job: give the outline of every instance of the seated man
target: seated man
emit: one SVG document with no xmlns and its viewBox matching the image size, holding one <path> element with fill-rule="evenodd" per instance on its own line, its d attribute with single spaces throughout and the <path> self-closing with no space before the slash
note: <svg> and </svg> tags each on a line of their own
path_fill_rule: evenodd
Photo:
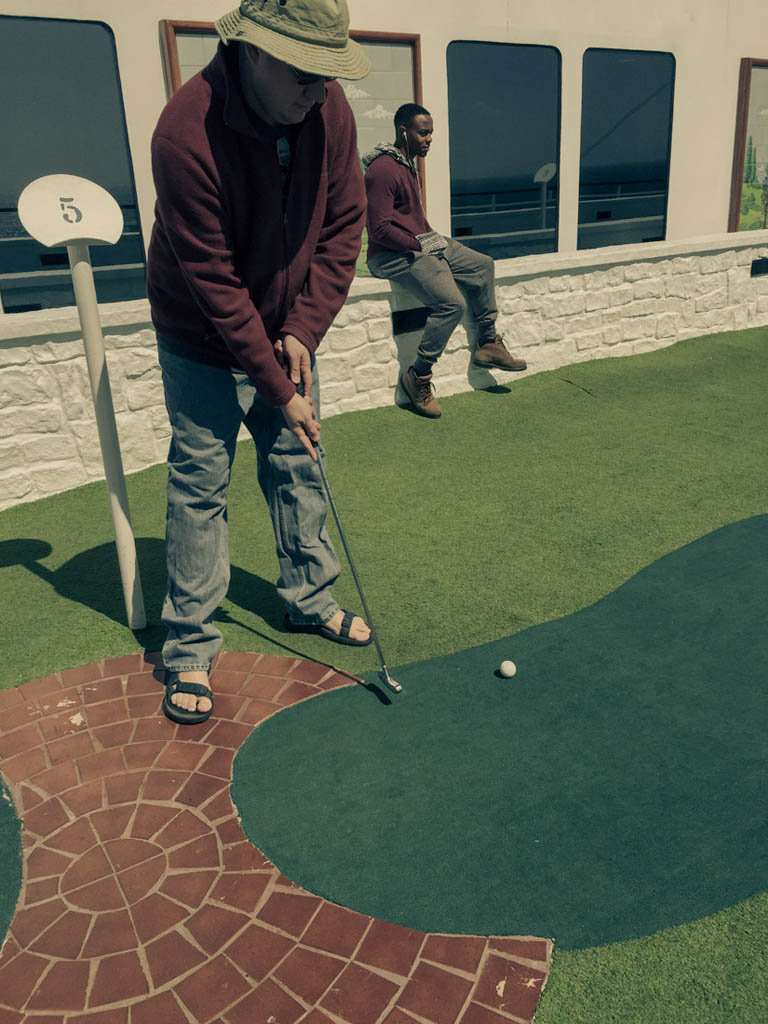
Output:
<svg viewBox="0 0 768 1024">
<path fill-rule="evenodd" d="M 396 279 L 430 309 L 414 364 L 401 375 L 400 384 L 418 413 L 435 419 L 442 414 L 432 386 L 432 370 L 467 307 L 457 284 L 465 290 L 480 335 L 473 360 L 477 366 L 514 370 L 526 370 L 526 362 L 509 354 L 496 330 L 494 260 L 432 230 L 425 216 L 414 158 L 427 155 L 432 141 L 433 119 L 424 107 L 412 103 L 401 106 L 394 116 L 396 136 L 394 145 L 380 144 L 364 158 L 367 198 L 368 266 L 374 277 Z"/>
</svg>

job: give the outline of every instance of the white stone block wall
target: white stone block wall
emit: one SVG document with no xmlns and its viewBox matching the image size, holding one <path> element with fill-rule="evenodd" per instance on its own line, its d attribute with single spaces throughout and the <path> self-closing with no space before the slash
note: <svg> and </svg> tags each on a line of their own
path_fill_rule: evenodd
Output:
<svg viewBox="0 0 768 1024">
<path fill-rule="evenodd" d="M 680 243 L 654 243 L 557 255 L 551 254 L 496 262 L 496 276 L 499 325 L 511 350 L 527 359 L 529 369 L 522 374 L 482 370 L 471 365 L 472 329 L 469 316 L 455 332 L 433 375 L 438 395 L 449 395 L 590 359 L 633 354 L 663 347 L 682 339 L 734 329 L 768 325 L 768 276 L 750 277 L 752 260 L 768 258 L 768 232 L 753 232 L 748 235 L 726 235 Z M 403 288 L 368 279 L 357 279 L 342 312 L 327 336 L 318 358 L 322 387 L 323 416 L 395 402 L 398 371 L 412 362 L 420 334 L 392 335 L 391 313 L 419 305 Z"/>
<path fill-rule="evenodd" d="M 0 509 L 58 492 L 104 477 L 83 343 L 76 310 L 56 310 L 0 316 Z M 147 302 L 131 302 L 102 307 L 107 362 L 124 467 L 128 473 L 165 460 L 170 432 L 164 405 L 161 377 L 156 355 L 154 329 L 150 326 Z"/>
<path fill-rule="evenodd" d="M 768 258 L 768 231 L 676 242 L 664 242 L 499 261 L 496 265 L 499 323 L 512 351 L 525 356 L 529 367 L 523 375 L 484 370 L 471 366 L 472 328 L 468 321 L 458 327 L 435 371 L 437 395 L 448 395 L 581 361 L 646 352 L 688 338 L 728 330 L 768 325 L 768 276 L 749 276 L 752 260 Z M 74 308 L 0 316 L 0 510 L 104 477 L 78 318 Z M 405 290 L 375 279 L 358 278 L 318 352 L 322 417 L 393 404 L 397 399 L 397 376 L 413 359 L 420 332 L 393 335 L 392 312 L 419 306 Z M 101 306 L 108 365 L 125 470 L 130 473 L 165 460 L 169 431 L 148 303 L 141 301 Z"/>
</svg>

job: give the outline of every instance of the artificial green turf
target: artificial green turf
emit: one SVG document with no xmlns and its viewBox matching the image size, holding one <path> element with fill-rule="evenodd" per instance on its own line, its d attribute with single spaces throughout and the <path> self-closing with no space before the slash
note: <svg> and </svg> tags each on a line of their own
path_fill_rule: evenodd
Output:
<svg viewBox="0 0 768 1024">
<path fill-rule="evenodd" d="M 768 331 L 764 328 L 684 341 L 666 350 L 628 358 L 590 362 L 516 380 L 504 387 L 441 399 L 444 418 L 432 422 L 393 408 L 335 417 L 323 425 L 331 481 L 390 665 L 417 661 L 489 642 L 592 604 L 658 558 L 726 524 L 766 512 L 765 384 L 768 352 Z M 94 660 L 161 645 L 159 610 L 163 586 L 164 470 L 159 466 L 128 478 L 150 625 L 136 636 L 126 628 L 105 489 L 101 483 L 0 513 L 0 613 L 4 652 L 0 687 Z M 320 639 L 284 635 L 272 584 L 276 570 L 270 526 L 256 487 L 253 455 L 241 444 L 230 493 L 232 585 L 220 619 L 226 647 L 328 660 L 353 671 L 370 671 L 376 664 L 375 650 L 333 647 Z M 741 1006 L 764 1007 L 763 991 L 750 967 L 756 946 L 736 927 L 727 952 L 715 944 L 699 945 L 689 925 L 674 930 L 675 948 L 699 959 L 697 984 L 714 1006 L 729 993 L 728 971 L 736 960 L 735 985 L 747 979 Z M 634 1009 L 620 1020 L 681 1021 L 676 991 L 668 999 L 649 977 L 655 956 L 644 947 L 634 974 L 643 982 L 631 985 L 632 952 L 625 945 L 606 947 L 604 982 L 611 987 L 610 964 L 616 964 Z M 559 954 L 556 981 L 545 994 L 540 1019 L 556 1023 L 603 1020 L 588 1009 L 601 993 L 568 997 L 567 978 L 580 979 L 581 953 Z M 346 571 L 335 590 L 344 604 L 359 607 L 353 583 Z M 768 918 L 759 905 L 753 917 L 764 950 Z M 759 1020 L 747 1014 L 729 1017 L 711 1009 L 700 1021 Z"/>
<path fill-rule="evenodd" d="M 721 910 L 768 887 L 768 831 L 763 798 L 768 751 L 768 634 L 765 629 L 765 596 L 768 591 L 768 515 L 729 525 L 659 560 L 590 608 L 479 647 L 400 668 L 394 673 L 406 691 L 384 709 L 370 693 L 358 687 L 298 705 L 262 724 L 241 747 L 235 762 L 233 796 L 247 836 L 291 879 L 336 903 L 422 931 L 555 936 L 559 949 L 571 950 L 638 937 Z M 519 671 L 512 682 L 494 674 L 504 657 L 514 657 Z M 274 772 L 281 782 L 276 788 L 260 784 Z"/>
<path fill-rule="evenodd" d="M 1 946 L 14 912 L 22 878 L 22 861 L 21 826 L 6 786 L 0 777 L 0 862 L 3 866 L 2 882 L 0 884 L 0 946 Z"/>
<path fill-rule="evenodd" d="M 672 928 L 641 939 L 571 953 L 555 950 L 551 975 L 536 1014 L 536 1024 L 764 1024 L 768 1018 L 768 973 L 766 969 L 766 922 L 768 918 L 768 892 L 729 909 L 679 928 Z"/>
<path fill-rule="evenodd" d="M 337 417 L 323 423 L 330 478 L 389 663 L 415 661 L 486 642 L 590 604 L 660 556 L 724 524 L 765 511 L 764 389 L 767 331 L 761 329 L 682 342 L 666 350 L 630 358 L 585 363 L 515 381 L 505 387 L 446 398 L 444 418 L 432 422 L 392 407 Z M 6 641 L 15 654 L 5 662 L 0 687 L 97 658 L 161 645 L 159 614 L 163 588 L 164 468 L 155 467 L 127 478 L 150 625 L 135 637 L 126 627 L 104 484 L 98 483 L 0 513 L 0 608 Z M 376 665 L 375 650 L 332 647 L 320 638 L 284 634 L 274 587 L 276 562 L 270 524 L 255 481 L 255 461 L 250 444 L 240 444 L 230 492 L 232 583 L 220 617 L 227 648 L 328 659 L 355 672 Z M 360 606 L 350 573 L 344 573 L 335 590 L 343 605 Z M 55 596 L 44 630 L 34 630 L 39 611 Z"/>
</svg>

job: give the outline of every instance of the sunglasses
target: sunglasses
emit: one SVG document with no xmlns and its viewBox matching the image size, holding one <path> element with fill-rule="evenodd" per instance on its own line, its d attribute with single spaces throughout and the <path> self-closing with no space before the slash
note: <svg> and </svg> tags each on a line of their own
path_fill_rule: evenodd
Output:
<svg viewBox="0 0 768 1024">
<path fill-rule="evenodd" d="M 328 83 L 336 80 L 335 76 L 326 76 L 308 73 L 302 71 L 294 66 L 288 65 L 297 83 L 302 86 L 309 86 L 314 85 L 320 82 Z"/>
</svg>

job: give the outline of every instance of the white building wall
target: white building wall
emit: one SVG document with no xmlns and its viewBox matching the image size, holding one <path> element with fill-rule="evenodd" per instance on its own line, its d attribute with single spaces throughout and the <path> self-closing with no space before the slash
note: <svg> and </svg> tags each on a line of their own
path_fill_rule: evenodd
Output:
<svg viewBox="0 0 768 1024">
<path fill-rule="evenodd" d="M 647 0 L 642 4 L 618 3 L 614 0 L 556 0 L 535 4 L 527 0 L 480 0 L 472 5 L 460 0 L 349 0 L 353 29 L 421 35 L 424 101 L 435 116 L 437 131 L 427 167 L 430 217 L 438 230 L 450 230 L 450 204 L 446 48 L 454 39 L 550 45 L 560 49 L 563 65 L 560 251 L 575 250 L 579 155 L 581 61 L 585 48 L 594 47 L 663 50 L 676 57 L 675 103 L 667 238 L 672 241 L 727 231 L 727 224 L 740 58 L 768 58 L 768 5 L 759 0 Z M 154 199 L 149 158 L 149 139 L 165 100 L 158 27 L 159 19 L 212 21 L 236 4 L 231 0 L 221 4 L 207 0 L 134 0 L 129 5 L 121 0 L 0 0 L 0 14 L 102 21 L 114 30 L 145 243 L 152 227 Z"/>
<path fill-rule="evenodd" d="M 499 262 L 497 273 L 502 320 L 514 349 L 525 351 L 531 373 L 583 359 L 633 353 L 712 331 L 768 324 L 768 279 L 748 276 L 751 259 L 768 256 L 768 232 L 726 235 L 740 59 L 768 57 L 768 6 L 761 0 L 650 0 L 639 6 L 608 0 L 557 0 L 533 5 L 529 0 L 438 0 L 349 0 L 354 29 L 421 35 L 423 100 L 434 114 L 437 130 L 426 170 L 430 219 L 438 230 L 450 230 L 450 201 L 446 47 L 456 39 L 555 46 L 562 55 L 562 123 L 560 181 L 560 254 Z M 589 46 L 668 51 L 677 59 L 667 242 L 576 253 L 582 56 Z M 102 475 L 75 310 L 0 315 L 0 508 L 63 490 Z M 166 99 L 158 27 L 159 19 L 211 22 L 235 4 L 193 0 L 0 0 L 0 14 L 102 21 L 114 31 L 144 240 L 150 240 L 154 200 L 149 153 L 150 136 Z M 382 282 L 359 278 L 320 353 L 325 415 L 392 403 L 399 365 L 410 360 L 417 336 L 392 337 L 390 312 L 412 301 Z M 126 469 L 132 471 L 164 459 L 169 435 L 146 302 L 101 307 Z M 437 384 L 440 395 L 490 383 L 490 375 L 471 370 L 466 332 L 460 327 L 438 369 Z"/>
</svg>

